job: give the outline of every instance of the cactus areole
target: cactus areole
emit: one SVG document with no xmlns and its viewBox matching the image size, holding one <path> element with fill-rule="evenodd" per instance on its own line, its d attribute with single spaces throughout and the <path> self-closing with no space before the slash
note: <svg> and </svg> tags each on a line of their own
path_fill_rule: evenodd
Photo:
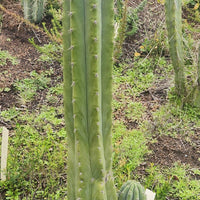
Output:
<svg viewBox="0 0 200 200">
<path fill-rule="evenodd" d="M 111 161 L 112 153 L 111 142 L 112 110 L 111 106 L 112 94 L 112 65 L 113 43 L 113 0 L 64 0 L 64 34 L 63 38 L 64 44 L 64 97 L 65 117 L 67 133 L 68 147 L 68 169 L 67 173 L 68 195 L 68 200 L 116 200 L 117 198 L 113 181 Z"/>
</svg>

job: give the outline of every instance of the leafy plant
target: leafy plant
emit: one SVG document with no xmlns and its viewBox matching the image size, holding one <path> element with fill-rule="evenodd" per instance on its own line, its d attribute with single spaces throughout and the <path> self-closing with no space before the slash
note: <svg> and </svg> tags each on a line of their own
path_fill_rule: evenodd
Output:
<svg viewBox="0 0 200 200">
<path fill-rule="evenodd" d="M 46 0 L 46 6 L 47 14 L 51 15 L 52 16 L 51 12 L 48 11 L 52 9 L 52 8 L 56 10 L 59 10 L 62 6 L 63 0 Z"/>
<path fill-rule="evenodd" d="M 144 8 L 147 2 L 147 0 L 143 0 L 136 8 L 128 7 L 127 18 L 127 29 L 126 34 L 129 36 L 131 36 L 135 34 L 138 30 L 139 19 L 138 15 L 139 17 L 139 12 L 141 12 Z"/>
<path fill-rule="evenodd" d="M 12 56 L 8 51 L 0 50 L 0 66 L 3 66 L 7 64 L 7 60 L 8 61 L 12 63 L 12 65 L 17 65 L 19 62 L 16 57 Z"/>
<path fill-rule="evenodd" d="M 29 42 L 41 53 L 40 60 L 44 62 L 44 61 L 49 62 L 57 61 L 60 63 L 62 63 L 63 59 L 62 58 L 63 49 L 62 42 L 62 13 L 61 9 L 60 9 L 57 10 L 52 7 L 54 6 L 50 6 L 49 12 L 52 16 L 51 22 L 52 24 L 52 28 L 49 30 L 47 29 L 46 24 L 45 22 L 42 23 L 43 25 L 44 30 L 49 37 L 52 41 L 45 45 L 41 46 L 35 43 L 34 39 L 29 39 Z"/>
<path fill-rule="evenodd" d="M 22 102 L 25 103 L 33 99 L 33 98 L 38 90 L 41 90 L 47 87 L 47 86 L 50 82 L 50 78 L 47 77 L 45 73 L 43 73 L 39 74 L 34 71 L 33 70 L 30 74 L 31 78 L 27 78 L 20 81 L 15 82 L 15 84 L 14 84 L 16 88 L 19 92 L 19 96 L 20 96 Z"/>
<path fill-rule="evenodd" d="M 46 27 L 46 23 L 43 23 L 43 26 L 45 31 L 51 40 L 57 42 L 55 43 L 61 44 L 62 42 L 62 26 L 63 14 L 61 10 L 62 9 L 54 9 L 52 5 L 49 10 L 49 14 L 50 13 L 52 17 L 51 21 L 52 25 L 52 27 L 49 31 Z"/>
<path fill-rule="evenodd" d="M 115 50 L 114 55 L 117 60 L 121 55 L 122 51 L 122 46 L 125 39 L 127 35 L 131 36 L 135 34 L 138 30 L 139 16 L 138 18 L 139 12 L 141 12 L 144 8 L 144 7 L 146 4 L 147 0 L 143 0 L 138 6 L 139 7 L 133 8 L 128 6 L 128 0 L 123 1 L 121 0 L 116 0 L 115 5 L 117 11 L 115 17 L 117 28 L 117 32 L 115 40 Z"/>
<path fill-rule="evenodd" d="M 155 133 L 160 135 L 164 134 L 166 135 L 170 135 L 176 138 L 178 134 L 183 135 L 189 135 L 189 136 L 194 134 L 194 130 L 191 129 L 191 127 L 197 127 L 200 125 L 199 122 L 199 118 L 198 116 L 200 115 L 199 110 L 198 108 L 195 108 L 190 105 L 185 105 L 184 109 L 183 109 L 176 105 L 171 104 L 173 103 L 168 103 L 160 108 L 160 109 L 153 113 L 154 129 L 153 134 Z M 190 140 L 190 137 L 187 138 Z"/>
<path fill-rule="evenodd" d="M 190 6 L 188 7 L 195 9 L 193 10 L 197 10 L 200 9 L 199 6 L 199 0 L 185 0 L 183 1 L 184 5 Z"/>
<path fill-rule="evenodd" d="M 6 121 L 15 119 L 16 125 L 9 140 L 8 168 L 7 179 L 5 182 L 0 182 L 0 191 L 3 199 L 56 199 L 66 199 L 66 175 L 65 171 L 67 154 L 65 146 L 66 146 L 66 139 L 65 137 L 66 133 L 64 127 L 64 119 L 57 116 L 61 115 L 63 108 L 55 108 L 47 106 L 42 106 L 40 109 L 38 108 L 34 111 L 29 112 L 15 109 L 6 110 L 1 113 L 1 117 Z"/>
<path fill-rule="evenodd" d="M 162 27 L 157 29 L 153 36 L 147 36 L 150 38 L 145 38 L 144 41 L 140 47 L 140 50 L 143 55 L 150 55 L 148 56 L 153 57 L 157 56 L 160 57 L 165 56 L 169 54 L 168 45 L 169 47 L 166 35 L 166 30 Z"/>
<path fill-rule="evenodd" d="M 120 188 L 124 182 L 133 178 L 134 177 L 133 172 L 136 167 L 141 163 L 142 163 L 144 155 L 148 153 L 148 150 L 146 144 L 146 140 L 145 136 L 143 132 L 139 130 L 127 130 L 126 128 L 121 121 L 115 121 L 114 123 L 113 136 L 113 145 L 114 149 L 113 158 L 114 176 L 116 177 L 115 180 L 117 184 L 117 187 Z"/>
<path fill-rule="evenodd" d="M 148 175 L 145 182 L 147 187 L 153 189 L 156 193 L 156 199 L 159 200 L 171 199 L 174 198 L 186 200 L 194 199 L 195 200 L 199 200 L 199 195 L 200 189 L 199 184 L 199 180 L 191 180 L 191 176 L 190 173 L 191 173 L 195 176 L 194 172 L 191 172 L 190 166 L 184 166 L 179 164 L 181 163 L 175 163 L 173 167 L 170 169 L 160 169 L 159 166 L 154 166 L 153 164 L 147 169 Z"/>
<path fill-rule="evenodd" d="M 51 42 L 42 46 L 37 45 L 34 40 L 33 38 L 31 39 L 29 39 L 29 41 L 41 54 L 39 58 L 40 61 L 51 63 L 57 61 L 60 63 L 62 63 L 62 45 L 59 44 L 54 42 Z"/>
<path fill-rule="evenodd" d="M 137 102 L 131 102 L 127 105 L 127 109 L 125 111 L 125 115 L 128 119 L 132 121 L 139 122 L 142 118 L 143 112 L 145 111 L 145 107 L 141 104 L 143 103 Z"/>
<path fill-rule="evenodd" d="M 21 112 L 14 107 L 12 108 L 11 108 L 8 110 L 3 111 L 0 113 L 1 117 L 3 117 L 4 120 L 9 121 L 14 120 L 19 114 Z"/>
<path fill-rule="evenodd" d="M 145 59 L 139 58 L 134 62 L 134 66 L 132 67 L 131 67 L 128 65 L 124 64 L 120 70 L 123 71 L 123 76 L 121 75 L 120 79 L 116 77 L 120 82 L 119 86 L 124 83 L 125 84 L 129 86 L 127 90 L 131 90 L 129 92 L 133 94 L 131 95 L 137 96 L 143 91 L 148 88 L 150 87 L 153 82 L 155 76 L 154 75 L 154 69 L 155 65 L 153 63 L 153 59 L 149 58 Z M 114 77 L 115 79 L 115 75 L 114 73 Z"/>
</svg>

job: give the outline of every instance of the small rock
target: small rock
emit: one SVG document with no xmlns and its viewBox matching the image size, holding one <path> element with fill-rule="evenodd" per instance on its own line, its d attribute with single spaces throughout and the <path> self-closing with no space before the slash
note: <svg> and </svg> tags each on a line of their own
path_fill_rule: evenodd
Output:
<svg viewBox="0 0 200 200">
<path fill-rule="evenodd" d="M 154 200 L 156 195 L 157 194 L 148 189 L 147 188 L 145 192 L 147 199 L 148 200 Z"/>
</svg>

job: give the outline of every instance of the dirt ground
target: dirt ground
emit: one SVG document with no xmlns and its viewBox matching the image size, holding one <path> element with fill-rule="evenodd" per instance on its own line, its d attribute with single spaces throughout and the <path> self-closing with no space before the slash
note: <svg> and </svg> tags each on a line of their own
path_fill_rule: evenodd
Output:
<svg viewBox="0 0 200 200">
<path fill-rule="evenodd" d="M 13 84 L 15 80 L 20 80 L 28 77 L 30 72 L 34 70 L 39 73 L 48 68 L 51 67 L 38 61 L 39 54 L 35 48 L 28 41 L 29 38 L 34 38 L 36 42 L 41 44 L 48 43 L 48 38 L 45 33 L 35 30 L 13 16 L 0 10 L 3 15 L 2 28 L 0 34 L 0 50 L 8 50 L 12 55 L 17 57 L 19 61 L 19 64 L 13 66 L 9 61 L 6 66 L 0 66 L 0 88 L 10 87 L 12 89 L 8 92 L 4 91 L 0 92 L 0 112 L 14 106 L 18 106 L 17 93 Z M 144 168 L 151 163 L 165 167 L 174 165 L 172 164 L 178 161 L 185 164 L 189 164 L 193 167 L 200 168 L 200 161 L 198 160 L 200 157 L 200 129 L 196 129 L 194 136 L 192 136 L 191 142 L 187 142 L 184 138 L 180 137 L 175 138 L 170 136 L 154 136 L 157 142 L 153 143 L 149 142 L 149 148 L 152 152 L 146 159 L 144 164 L 139 167 L 138 171 L 144 172 Z M 151 91 L 152 92 L 147 91 L 141 94 L 140 99 L 148 108 L 150 114 L 152 109 L 154 109 L 155 102 L 161 105 L 166 101 L 166 93 L 158 88 L 158 87 Z M 19 2 L 11 1 L 4 1 L 3 6 L 10 12 L 22 16 L 21 8 Z M 142 37 L 138 35 L 134 38 L 128 38 L 125 44 L 125 53 L 134 52 L 133 47 L 136 48 L 142 43 L 138 42 Z M 62 77 L 62 72 L 61 67 L 57 64 L 57 72 L 56 76 Z M 43 95 L 42 93 L 40 97 L 36 98 L 34 104 L 40 103 Z M 133 128 L 137 124 L 126 122 L 129 128 Z M 6 126 L 6 125 L 0 118 L 0 126 Z M 120 113 L 115 113 L 117 114 L 116 118 L 121 118 Z M 6 128 L 12 129 L 12 125 Z M 155 16 L 158 15 L 155 9 Z M 157 97 L 157 99 L 153 98 L 152 95 Z M 30 108 L 35 105 L 30 105 L 29 110 Z M 151 113 L 148 118 L 151 119 Z M 156 23 L 155 19 L 155 27 L 157 27 Z M 137 43 L 135 42 L 137 38 Z"/>
</svg>

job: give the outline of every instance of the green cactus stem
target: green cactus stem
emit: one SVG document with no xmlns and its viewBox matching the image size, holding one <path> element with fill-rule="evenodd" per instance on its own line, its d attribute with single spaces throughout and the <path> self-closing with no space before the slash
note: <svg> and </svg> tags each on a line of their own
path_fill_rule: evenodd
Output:
<svg viewBox="0 0 200 200">
<path fill-rule="evenodd" d="M 138 182 L 131 180 L 133 181 L 128 181 L 124 184 L 120 190 L 118 197 L 118 200 L 146 200 L 146 196 L 144 187 Z"/>
<path fill-rule="evenodd" d="M 111 140 L 111 129 L 112 123 L 111 118 L 112 108 L 111 110 L 112 90 L 112 63 L 113 41 L 113 0 L 87 0 L 83 1 L 77 0 L 64 0 L 64 34 L 63 38 L 64 44 L 64 96 L 65 116 L 68 144 L 68 200 L 117 200 L 111 168 L 112 164 L 111 159 L 112 155 Z"/>
<path fill-rule="evenodd" d="M 198 108 L 200 108 L 200 47 L 199 45 L 198 53 L 197 74 L 197 84 L 194 86 L 193 87 L 190 93 L 187 97 L 185 101 L 190 104 Z"/>
<path fill-rule="evenodd" d="M 199 88 L 200 86 L 200 46 L 199 44 L 198 53 L 198 61 L 197 66 L 198 64 L 197 69 L 197 74 L 198 76 L 197 81 Z"/>
<path fill-rule="evenodd" d="M 24 13 L 24 18 L 30 21 L 31 22 L 37 23 L 41 21 L 43 17 L 45 4 L 45 0 L 22 0 L 21 2 L 23 7 Z"/>
<path fill-rule="evenodd" d="M 166 21 L 168 34 L 169 46 L 170 54 L 175 73 L 175 84 L 176 92 L 178 96 L 182 97 L 186 95 L 185 79 L 184 72 L 184 60 L 182 38 L 182 1 L 180 0 L 166 0 L 165 3 L 166 17 Z"/>
</svg>

